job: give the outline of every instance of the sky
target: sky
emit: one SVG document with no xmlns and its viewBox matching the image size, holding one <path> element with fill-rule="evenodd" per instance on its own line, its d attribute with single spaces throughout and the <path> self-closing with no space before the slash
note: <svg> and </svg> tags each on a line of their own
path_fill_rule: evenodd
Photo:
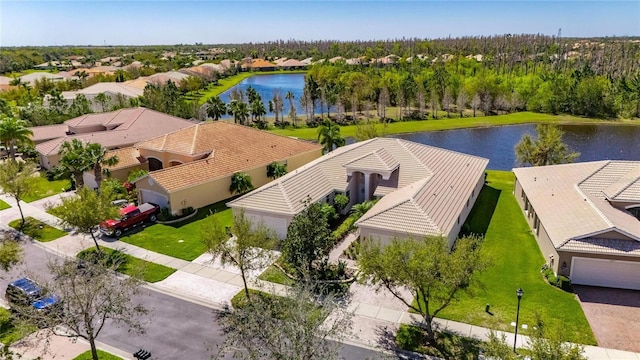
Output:
<svg viewBox="0 0 640 360">
<path fill-rule="evenodd" d="M 544 1 L 431 1 L 425 0 L 403 1 L 330 1 L 326 0 L 288 1 L 265 0 L 259 1 L 51 1 L 24 1 L 0 0 L 0 46 L 83 45 L 117 45 L 190 44 L 198 43 L 217 44 L 260 42 L 283 39 L 314 40 L 365 40 L 403 38 L 434 38 L 482 35 L 536 33 L 555 36 L 560 28 L 564 37 L 623 36 L 640 36 L 640 1 Z"/>
</svg>

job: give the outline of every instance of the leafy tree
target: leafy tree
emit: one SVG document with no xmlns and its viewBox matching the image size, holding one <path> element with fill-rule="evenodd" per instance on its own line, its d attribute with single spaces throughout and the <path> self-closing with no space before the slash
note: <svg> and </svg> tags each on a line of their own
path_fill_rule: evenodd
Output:
<svg viewBox="0 0 640 360">
<path fill-rule="evenodd" d="M 251 220 L 246 217 L 243 211 L 235 214 L 231 232 L 234 236 L 230 239 L 226 230 L 219 221 L 217 217 L 209 216 L 209 223 L 202 237 L 209 253 L 215 257 L 220 256 L 222 265 L 231 264 L 237 267 L 240 271 L 246 296 L 250 303 L 251 298 L 247 282 L 247 278 L 248 272 L 258 270 L 266 266 L 271 260 L 269 250 L 275 246 L 276 235 L 263 224 L 252 224 Z"/>
<path fill-rule="evenodd" d="M 381 130 L 379 124 L 370 120 L 365 122 L 361 122 L 356 125 L 356 131 L 355 138 L 359 141 L 363 141 L 379 137 L 383 137 L 386 133 L 387 124 L 385 121 L 382 125 Z"/>
<path fill-rule="evenodd" d="M 229 190 L 232 194 L 242 194 L 247 192 L 253 189 L 254 187 L 252 183 L 251 178 L 248 174 L 239 172 L 233 174 L 231 180 L 231 184 Z"/>
<path fill-rule="evenodd" d="M 367 239 L 362 242 L 358 262 L 363 278 L 369 281 L 378 288 L 384 288 L 423 318 L 428 341 L 435 345 L 436 339 L 432 320 L 456 299 L 461 292 L 468 291 L 475 280 L 475 274 L 486 266 L 480 255 L 481 240 L 474 237 L 465 237 L 457 240 L 454 249 L 450 252 L 447 239 L 440 237 L 426 237 L 422 240 L 394 238 L 389 244 L 384 245 L 377 240 Z M 409 289 L 413 297 L 408 299 L 400 292 L 404 288 Z M 413 302 L 414 297 L 417 301 Z"/>
<path fill-rule="evenodd" d="M 563 133 L 557 126 L 540 124 L 536 126 L 537 138 L 534 140 L 529 134 L 525 134 L 520 141 L 515 147 L 516 157 L 519 163 L 524 165 L 539 166 L 568 163 L 573 162 L 580 154 L 569 150 L 562 140 Z"/>
<path fill-rule="evenodd" d="M 206 110 L 207 116 L 211 117 L 216 121 L 220 119 L 224 115 L 227 113 L 227 107 L 225 103 L 221 100 L 219 96 L 215 96 L 208 99 L 206 103 Z"/>
<path fill-rule="evenodd" d="M 95 244 L 98 251 L 101 251 L 94 234 L 97 226 L 104 220 L 117 217 L 119 213 L 117 208 L 111 204 L 112 197 L 109 191 L 104 190 L 97 192 L 86 187 L 78 188 L 76 196 L 67 197 L 62 199 L 61 205 L 55 208 L 55 215 L 60 218 L 63 225 L 70 226 L 83 233 L 90 234 Z"/>
<path fill-rule="evenodd" d="M 231 311 L 220 316 L 219 320 L 225 334 L 225 342 L 217 357 L 222 358 L 230 351 L 234 358 L 251 360 L 284 359 L 335 360 L 340 359 L 341 340 L 345 339 L 351 327 L 352 315 L 347 309 L 347 304 L 331 295 L 316 297 L 312 290 L 299 284 L 287 288 L 285 297 L 276 296 L 258 292 L 251 303 L 241 304 Z"/>
<path fill-rule="evenodd" d="M 98 360 L 96 341 L 106 325 L 113 326 L 123 326 L 133 333 L 145 333 L 140 317 L 148 312 L 141 304 L 135 304 L 133 299 L 141 293 L 141 281 L 135 276 L 129 276 L 122 279 L 113 275 L 122 264 L 123 259 L 105 256 L 98 254 L 86 261 L 75 259 L 69 259 L 59 263 L 50 263 L 49 268 L 55 280 L 48 282 L 43 282 L 49 291 L 64 300 L 60 302 L 61 309 L 58 311 L 38 312 L 30 318 L 42 323 L 63 325 L 52 329 L 58 335 L 75 338 L 81 338 L 89 342 L 93 360 Z M 58 328 L 65 328 L 71 331 L 58 332 Z"/>
<path fill-rule="evenodd" d="M 23 144 L 32 144 L 32 141 L 30 137 L 34 134 L 28 127 L 26 122 L 13 117 L 2 114 L 0 114 L 0 140 L 9 151 L 9 155 L 12 160 L 15 159 L 16 147 Z"/>
<path fill-rule="evenodd" d="M 35 176 L 37 172 L 35 165 L 32 162 L 20 163 L 14 160 L 10 160 L 0 164 L 0 185 L 3 193 L 12 196 L 16 202 L 21 216 L 21 224 L 19 230 L 21 231 L 25 223 L 25 219 L 22 207 L 20 203 L 23 198 L 33 193 L 33 184 L 36 179 Z"/>
<path fill-rule="evenodd" d="M 5 238 L 0 241 L 0 268 L 6 272 L 21 261 L 23 252 L 19 242 L 15 241 L 11 239 L 7 239 L 5 234 Z"/>
<path fill-rule="evenodd" d="M 98 188 L 100 188 L 102 182 L 103 166 L 115 166 L 119 161 L 118 157 L 114 155 L 109 156 L 109 150 L 105 148 L 101 145 L 97 143 L 88 143 L 85 149 L 86 164 L 93 169 L 94 173 L 95 180 L 97 184 Z"/>
<path fill-rule="evenodd" d="M 273 162 L 267 166 L 267 177 L 274 179 L 278 178 L 285 175 L 287 172 L 286 165 L 283 164 L 276 161 Z"/>
<path fill-rule="evenodd" d="M 78 94 L 72 103 L 69 109 L 69 115 L 72 117 L 77 117 L 82 115 L 87 114 L 92 112 L 91 108 L 91 104 L 84 94 Z"/>
<path fill-rule="evenodd" d="M 95 97 L 95 101 L 99 103 L 101 107 L 102 112 L 103 112 L 107 111 L 110 104 L 110 100 L 112 100 L 103 92 L 98 94 Z"/>
<path fill-rule="evenodd" d="M 60 158 L 58 166 L 58 170 L 63 173 L 69 174 L 72 180 L 78 189 L 84 186 L 83 172 L 91 168 L 87 161 L 85 145 L 78 139 L 72 139 L 71 142 L 66 141 L 61 144 L 59 152 Z"/>
<path fill-rule="evenodd" d="M 323 149 L 324 153 L 328 153 L 338 147 L 345 145 L 345 139 L 340 136 L 340 127 L 329 119 L 325 119 L 318 129 L 318 140 L 321 145 L 323 145 Z"/>
<path fill-rule="evenodd" d="M 322 204 L 316 203 L 311 204 L 307 204 L 306 208 L 292 219 L 287 231 L 287 236 L 282 243 L 282 256 L 285 262 L 291 265 L 298 273 L 299 277 L 309 276 L 312 274 L 314 262 L 326 256 L 330 250 L 333 244 L 333 240 L 331 236 L 331 231 L 328 224 L 328 220 L 322 210 Z"/>
<path fill-rule="evenodd" d="M 337 211 L 342 211 L 349 204 L 350 200 L 345 194 L 339 194 L 334 197 L 334 207 L 335 205 Z"/>
<path fill-rule="evenodd" d="M 148 171 L 143 169 L 139 169 L 135 170 L 132 170 L 127 176 L 127 182 L 131 182 L 131 183 L 140 178 L 148 174 Z"/>
<path fill-rule="evenodd" d="M 295 103 L 295 96 L 292 91 L 288 91 L 285 97 L 289 102 L 289 116 L 291 121 L 295 128 L 296 126 L 297 128 L 297 117 Z"/>
</svg>

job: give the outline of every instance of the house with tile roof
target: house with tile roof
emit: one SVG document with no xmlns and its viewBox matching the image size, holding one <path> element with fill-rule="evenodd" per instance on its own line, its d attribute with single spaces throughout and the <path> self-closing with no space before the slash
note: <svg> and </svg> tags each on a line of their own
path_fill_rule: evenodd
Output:
<svg viewBox="0 0 640 360">
<path fill-rule="evenodd" d="M 245 64 L 241 67 L 254 71 L 271 71 L 276 70 L 276 65 L 263 59 L 253 59 L 247 64 Z"/>
<path fill-rule="evenodd" d="M 529 223 L 549 267 L 558 274 L 568 276 L 574 284 L 620 288 L 640 290 L 640 161 L 597 161 L 591 162 L 512 169 L 516 177 L 515 195 Z"/>
<path fill-rule="evenodd" d="M 94 99 L 101 93 L 103 93 L 110 99 L 109 103 L 113 105 L 120 101 L 119 98 L 127 100 L 142 96 L 144 88 L 139 88 L 122 83 L 114 82 L 98 82 L 98 83 L 76 91 L 64 91 L 60 94 L 67 102 L 68 106 L 72 104 L 76 97 L 80 94 L 84 95 L 90 103 L 92 111 L 97 112 L 103 111 L 101 104 Z M 48 106 L 49 97 L 45 97 L 44 102 L 45 106 Z"/>
<path fill-rule="evenodd" d="M 60 145 L 65 142 L 74 139 L 78 139 L 84 142 L 98 143 L 108 149 L 116 149 L 129 147 L 136 143 L 181 129 L 193 126 L 193 122 L 141 107 L 124 109 L 110 112 L 88 114 L 68 120 L 60 125 L 34 127 L 30 128 L 33 132 L 32 138 L 36 144 L 36 149 L 39 154 L 40 163 L 43 168 L 49 170 L 58 164 Z"/>
<path fill-rule="evenodd" d="M 446 237 L 452 246 L 484 183 L 484 172 L 488 163 L 486 159 L 400 139 L 388 138 L 377 138 L 341 147 L 227 204 L 236 211 L 242 210 L 255 222 L 263 222 L 283 238 L 293 217 L 304 209 L 306 201 L 332 203 L 335 195 L 345 194 L 350 200 L 345 212 L 355 204 L 378 198 L 378 202 L 356 222 L 362 237 L 373 238 L 385 242 L 395 237 L 423 237 L 429 235 Z"/>
<path fill-rule="evenodd" d="M 240 171 L 251 176 L 253 186 L 259 187 L 271 181 L 267 176 L 267 166 L 275 161 L 286 165 L 288 171 L 292 171 L 321 156 L 323 151 L 320 145 L 224 121 L 197 124 L 177 131 L 164 134 L 135 144 L 134 148 L 138 156 L 147 160 L 150 173 L 136 182 L 140 202 L 152 202 L 168 208 L 173 213 L 178 213 L 186 207 L 198 208 L 224 200 L 234 196 L 229 191 L 232 175 Z"/>
</svg>

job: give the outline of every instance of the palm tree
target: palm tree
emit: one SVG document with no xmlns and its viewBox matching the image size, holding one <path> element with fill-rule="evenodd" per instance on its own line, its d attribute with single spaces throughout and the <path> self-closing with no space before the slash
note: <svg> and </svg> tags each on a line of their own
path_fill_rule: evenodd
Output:
<svg viewBox="0 0 640 360">
<path fill-rule="evenodd" d="M 15 160 L 16 145 L 32 144 L 31 136 L 34 134 L 27 126 L 27 122 L 4 114 L 0 114 L 0 140 L 9 151 L 10 159 Z"/>
<path fill-rule="evenodd" d="M 231 183 L 229 189 L 232 194 L 242 194 L 248 192 L 254 188 L 251 178 L 248 174 L 239 172 L 233 174 L 231 179 Z"/>
<path fill-rule="evenodd" d="M 207 116 L 211 117 L 216 121 L 220 119 L 227 111 L 227 107 L 225 103 L 221 100 L 219 96 L 215 96 L 208 99 L 206 103 L 206 110 Z"/>
<path fill-rule="evenodd" d="M 59 152 L 60 157 L 58 168 L 65 173 L 68 173 L 78 189 L 84 186 L 83 175 L 84 171 L 88 170 L 91 166 L 87 163 L 86 150 L 84 144 L 78 139 L 72 139 L 71 143 L 67 141 L 61 144 Z"/>
<path fill-rule="evenodd" d="M 340 127 L 329 119 L 325 119 L 318 129 L 318 140 L 320 144 L 324 146 L 323 150 L 325 154 L 331 151 L 335 148 L 345 145 L 345 139 L 340 136 Z"/>
<path fill-rule="evenodd" d="M 536 126 L 537 139 L 533 139 L 529 134 L 525 134 L 520 141 L 515 147 L 516 157 L 519 162 L 524 165 L 539 166 L 567 163 L 573 162 L 580 154 L 576 152 L 572 152 L 562 140 L 563 132 L 557 126 L 540 124 Z"/>
<path fill-rule="evenodd" d="M 245 125 L 246 125 L 247 118 L 249 117 L 250 112 L 247 104 L 243 102 L 237 102 L 235 108 L 234 118 L 235 117 L 237 116 L 237 118 L 240 124 Z"/>
<path fill-rule="evenodd" d="M 258 124 L 262 123 L 262 118 L 266 113 L 266 111 L 263 102 L 259 99 L 255 99 L 250 105 L 250 110 L 255 122 L 260 123 Z"/>
<path fill-rule="evenodd" d="M 275 161 L 273 162 L 267 166 L 267 176 L 270 178 L 275 179 L 285 175 L 287 172 L 286 167 L 287 166 L 283 164 Z"/>
<path fill-rule="evenodd" d="M 288 91 L 285 97 L 289 102 L 290 109 L 289 110 L 289 115 L 291 120 L 294 127 L 297 127 L 297 117 L 295 103 L 295 96 L 292 91 Z"/>
<path fill-rule="evenodd" d="M 375 205 L 375 201 L 368 200 L 358 204 L 356 204 L 352 207 L 351 211 L 354 217 L 358 219 L 360 218 L 367 212 Z"/>
<path fill-rule="evenodd" d="M 103 166 L 112 166 L 116 165 L 119 161 L 118 157 L 114 155 L 108 156 L 108 150 L 97 143 L 88 143 L 85 149 L 85 154 L 87 163 L 89 166 L 89 168 L 93 168 L 95 180 L 98 188 L 100 188 L 102 181 Z"/>
</svg>

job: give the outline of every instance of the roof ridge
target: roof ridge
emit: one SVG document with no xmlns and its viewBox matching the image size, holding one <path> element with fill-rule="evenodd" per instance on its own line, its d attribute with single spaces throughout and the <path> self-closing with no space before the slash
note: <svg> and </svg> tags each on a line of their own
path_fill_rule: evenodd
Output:
<svg viewBox="0 0 640 360">
<path fill-rule="evenodd" d="M 617 193 L 613 194 L 612 198 L 616 197 L 631 186 L 637 181 L 640 179 L 640 162 L 636 167 L 630 170 L 621 177 L 618 181 L 622 180 L 626 174 L 633 173 L 631 172 L 638 171 L 639 175 L 634 178 L 631 178 L 631 179 L 625 186 L 620 189 Z"/>
<path fill-rule="evenodd" d="M 576 184 L 576 186 L 580 187 L 580 185 L 586 181 L 594 175 L 612 162 L 611 160 L 605 160 L 605 162 L 602 166 L 598 168 L 588 175 L 581 180 L 579 180 Z"/>
<path fill-rule="evenodd" d="M 587 202 L 604 221 L 610 227 L 615 227 L 613 223 L 610 220 L 599 208 L 591 199 L 588 195 L 584 193 L 577 183 L 574 186 L 578 192 L 582 195 Z"/>
<path fill-rule="evenodd" d="M 199 124 L 194 125 L 196 126 L 194 131 L 194 135 L 193 135 L 191 147 L 190 154 L 193 154 L 195 149 L 196 144 L 197 136 L 199 129 Z"/>
<path fill-rule="evenodd" d="M 400 139 L 393 139 L 395 140 L 412 156 L 417 163 L 418 163 L 426 170 L 432 175 L 433 175 L 433 171 L 429 168 L 416 156 L 412 150 L 408 148 L 406 143 Z M 430 145 L 426 145 L 424 146 L 428 146 Z"/>
</svg>

